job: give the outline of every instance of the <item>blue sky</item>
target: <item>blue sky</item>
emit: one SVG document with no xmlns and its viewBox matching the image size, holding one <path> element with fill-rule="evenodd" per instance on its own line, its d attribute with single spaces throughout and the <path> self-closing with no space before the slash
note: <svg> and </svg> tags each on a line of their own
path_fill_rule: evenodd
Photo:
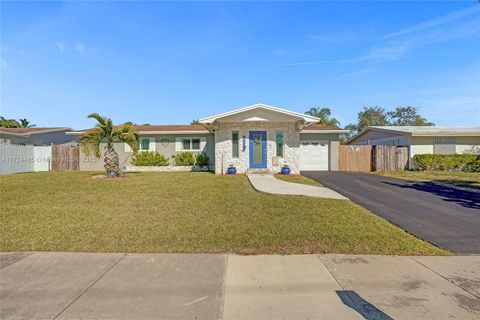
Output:
<svg viewBox="0 0 480 320">
<path fill-rule="evenodd" d="M 480 120 L 480 5 L 475 1 L 435 2 L 125 2 L 1 2 L 1 82 L 0 115 L 10 118 L 27 118 L 40 126 L 70 126 L 74 128 L 90 127 L 94 123 L 85 116 L 93 111 L 110 117 L 117 123 L 128 121 L 156 124 L 183 124 L 195 119 L 260 102 L 301 112 L 313 106 L 330 107 L 343 126 L 355 121 L 357 113 L 364 106 L 381 106 L 388 109 L 404 105 L 419 106 L 422 115 L 439 125 L 478 125 Z"/>
</svg>

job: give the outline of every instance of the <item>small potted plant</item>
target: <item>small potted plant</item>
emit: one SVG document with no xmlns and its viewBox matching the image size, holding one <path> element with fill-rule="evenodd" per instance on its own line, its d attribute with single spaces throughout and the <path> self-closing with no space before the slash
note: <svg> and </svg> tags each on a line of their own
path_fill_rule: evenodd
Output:
<svg viewBox="0 0 480 320">
<path fill-rule="evenodd" d="M 285 165 L 284 163 L 281 169 L 281 174 L 285 175 L 289 175 L 291 172 L 291 170 L 288 164 L 285 163 Z"/>
<path fill-rule="evenodd" d="M 227 174 L 228 174 L 232 175 L 237 173 L 236 167 L 232 164 L 230 164 L 227 170 Z"/>
</svg>

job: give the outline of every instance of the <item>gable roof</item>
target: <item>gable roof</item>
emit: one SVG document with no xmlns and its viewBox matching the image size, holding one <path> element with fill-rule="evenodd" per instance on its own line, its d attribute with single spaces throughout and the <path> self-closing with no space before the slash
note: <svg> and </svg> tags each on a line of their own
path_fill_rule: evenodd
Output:
<svg viewBox="0 0 480 320">
<path fill-rule="evenodd" d="M 369 126 L 356 135 L 349 139 L 346 143 L 352 142 L 360 137 L 368 131 L 374 131 L 388 133 L 395 135 L 423 136 L 480 136 L 480 126 Z"/>
<path fill-rule="evenodd" d="M 0 133 L 3 134 L 18 136 L 27 137 L 31 135 L 38 134 L 50 133 L 64 131 L 71 131 L 72 129 L 68 127 L 43 127 L 21 128 L 8 128 L 0 127 Z"/>
<path fill-rule="evenodd" d="M 186 134 L 202 134 L 211 133 L 202 125 L 133 125 L 139 134 L 181 134 L 179 133 Z M 81 135 L 88 131 L 97 129 L 95 128 L 88 128 L 90 129 L 79 130 L 75 131 L 67 132 L 67 134 L 72 135 Z"/>
<path fill-rule="evenodd" d="M 209 124 L 219 119 L 245 112 L 256 109 L 261 109 L 278 113 L 294 117 L 305 120 L 307 122 L 312 122 L 316 123 L 320 120 L 319 118 L 304 114 L 296 112 L 291 111 L 284 109 L 259 103 L 253 105 L 242 108 L 237 109 L 227 112 L 215 115 L 200 119 L 199 122 L 205 124 Z"/>
</svg>

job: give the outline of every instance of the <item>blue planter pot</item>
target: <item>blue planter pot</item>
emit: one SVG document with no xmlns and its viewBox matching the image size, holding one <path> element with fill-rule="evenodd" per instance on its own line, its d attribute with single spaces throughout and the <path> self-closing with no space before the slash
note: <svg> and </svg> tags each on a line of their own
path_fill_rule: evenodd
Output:
<svg viewBox="0 0 480 320">
<path fill-rule="evenodd" d="M 227 174 L 236 174 L 237 172 L 236 168 L 234 167 L 229 167 L 227 170 Z"/>
<path fill-rule="evenodd" d="M 291 169 L 288 167 L 282 167 L 281 170 L 281 174 L 285 175 L 289 175 L 291 173 Z"/>
</svg>

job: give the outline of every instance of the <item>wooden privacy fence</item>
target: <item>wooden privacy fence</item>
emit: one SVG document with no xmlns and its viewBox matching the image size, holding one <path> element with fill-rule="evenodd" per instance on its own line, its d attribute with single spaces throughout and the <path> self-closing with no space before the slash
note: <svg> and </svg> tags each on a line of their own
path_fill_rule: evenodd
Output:
<svg viewBox="0 0 480 320">
<path fill-rule="evenodd" d="M 52 145 L 52 170 L 61 171 L 69 170 L 74 171 L 78 171 L 79 169 L 80 151 L 78 146 L 64 145 Z"/>
<path fill-rule="evenodd" d="M 339 145 L 339 171 L 371 172 L 372 170 L 372 146 L 368 145 Z"/>
<path fill-rule="evenodd" d="M 408 166 L 409 157 L 408 152 L 408 147 L 403 147 L 380 145 L 375 146 L 367 145 L 339 145 L 339 171 L 365 172 L 376 171 L 398 171 L 406 169 Z"/>
<path fill-rule="evenodd" d="M 408 147 L 403 147 L 380 145 L 376 145 L 378 146 L 374 146 L 373 159 L 373 167 L 375 171 L 400 171 L 406 169 L 408 166 L 408 162 L 409 158 L 408 153 Z"/>
</svg>

